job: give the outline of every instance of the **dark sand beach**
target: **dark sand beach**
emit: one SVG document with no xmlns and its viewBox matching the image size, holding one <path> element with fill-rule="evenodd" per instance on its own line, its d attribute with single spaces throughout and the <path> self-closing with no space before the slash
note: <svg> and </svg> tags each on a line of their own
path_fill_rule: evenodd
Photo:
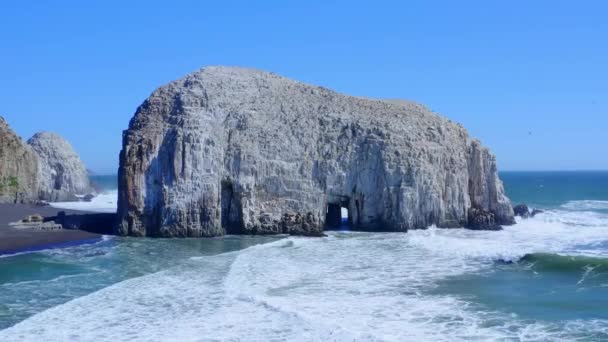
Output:
<svg viewBox="0 0 608 342">
<path fill-rule="evenodd" d="M 46 207 L 18 204 L 0 204 L 0 255 L 12 254 L 16 253 L 54 248 L 63 247 L 71 245 L 96 241 L 100 239 L 102 235 L 79 230 L 66 230 L 47 231 L 28 229 L 20 229 L 12 228 L 9 224 L 20 220 L 29 215 L 38 214 L 46 218 L 56 216 L 58 212 L 63 211 L 67 214 L 86 214 L 86 212 L 67 210 L 50 207 Z"/>
</svg>

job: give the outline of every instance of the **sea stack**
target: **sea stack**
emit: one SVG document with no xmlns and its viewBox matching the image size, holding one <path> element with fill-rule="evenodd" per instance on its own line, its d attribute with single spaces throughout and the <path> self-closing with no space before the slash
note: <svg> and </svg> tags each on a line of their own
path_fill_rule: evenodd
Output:
<svg viewBox="0 0 608 342">
<path fill-rule="evenodd" d="M 322 235 L 329 214 L 337 215 L 339 206 L 347 208 L 352 229 L 372 231 L 403 231 L 435 225 L 439 227 L 460 227 L 469 225 L 471 209 L 485 214 L 491 221 L 489 226 L 513 224 L 513 210 L 497 174 L 495 157 L 460 125 L 438 115 L 421 105 L 408 102 L 367 99 L 344 95 L 331 90 L 294 81 L 268 72 L 236 67 L 207 67 L 159 88 L 139 107 L 124 134 L 119 169 L 119 234 L 137 236 L 186 237 L 217 236 L 224 234 L 277 234 Z"/>
<path fill-rule="evenodd" d="M 11 130 L 4 118 L 0 116 L 0 203 L 22 203 L 34 201 L 37 194 L 37 183 L 36 179 L 38 166 L 36 154 L 16 133 Z"/>
<path fill-rule="evenodd" d="M 74 201 L 78 200 L 77 195 L 84 195 L 93 191 L 90 182 L 88 173 L 84 164 L 69 142 L 57 134 L 48 132 L 41 132 L 36 134 L 28 140 L 28 143 L 35 152 L 38 157 L 38 174 L 37 178 L 38 182 L 38 199 L 53 202 L 66 201 Z"/>
</svg>

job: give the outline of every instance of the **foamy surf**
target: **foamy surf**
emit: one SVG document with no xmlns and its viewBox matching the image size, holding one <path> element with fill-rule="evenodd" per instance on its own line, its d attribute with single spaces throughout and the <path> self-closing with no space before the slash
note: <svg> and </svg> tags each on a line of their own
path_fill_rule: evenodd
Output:
<svg viewBox="0 0 608 342">
<path fill-rule="evenodd" d="M 113 190 L 111 191 L 107 191 L 97 195 L 89 202 L 80 201 L 76 202 L 53 202 L 49 204 L 55 208 L 83 211 L 93 212 L 108 213 L 115 213 L 117 209 L 118 190 Z"/>
<path fill-rule="evenodd" d="M 579 201 L 571 201 L 561 206 L 564 209 L 578 211 L 604 210 L 608 210 L 608 201 L 594 200 L 581 200 Z"/>
<path fill-rule="evenodd" d="M 199 257 L 173 269 L 122 282 L 38 314 L 0 333 L 1 341 L 40 340 L 50 341 L 81 340 L 109 341 L 122 340 L 168 341 L 250 340 L 255 341 L 283 340 L 298 341 L 392 341 L 415 340 L 451 341 L 460 340 L 585 340 L 608 336 L 608 321 L 573 319 L 550 321 L 523 319 L 516 314 L 493 309 L 457 293 L 436 293 L 429 291 L 443 280 L 467 274 L 484 274 L 492 270 L 498 260 L 517 260 L 530 253 L 554 253 L 558 255 L 585 255 L 588 245 L 608 240 L 608 220 L 601 217 L 588 218 L 580 217 L 578 221 L 592 220 L 587 226 L 574 227 L 568 223 L 574 219 L 571 212 L 553 211 L 519 223 L 500 232 L 471 231 L 460 229 L 435 229 L 412 231 L 407 234 L 331 233 L 327 238 L 315 239 L 290 237 L 276 242 L 210 257 Z"/>
<path fill-rule="evenodd" d="M 477 231 L 461 229 L 443 229 L 431 228 L 427 230 L 412 231 L 408 233 L 412 244 L 425 248 L 439 255 L 447 255 L 461 258 L 481 260 L 495 260 L 516 261 L 527 254 L 536 253 L 561 253 L 571 255 L 585 255 L 585 251 L 582 246 L 608 240 L 608 216 L 594 213 L 575 213 L 560 211 L 548 211 L 529 219 L 518 219 L 517 225 L 504 227 L 502 231 L 495 232 L 487 231 Z M 608 252 L 596 251 L 593 256 L 597 256 L 599 252 L 608 258 Z"/>
</svg>

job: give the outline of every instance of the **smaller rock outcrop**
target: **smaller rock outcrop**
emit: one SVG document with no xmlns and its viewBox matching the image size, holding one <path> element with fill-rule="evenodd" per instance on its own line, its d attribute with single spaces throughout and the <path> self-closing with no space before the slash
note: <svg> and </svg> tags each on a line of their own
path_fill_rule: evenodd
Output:
<svg viewBox="0 0 608 342">
<path fill-rule="evenodd" d="M 513 208 L 515 216 L 520 216 L 518 217 L 526 218 L 530 217 L 530 211 L 529 207 L 525 204 L 521 204 L 514 206 L 514 208 Z"/>
<path fill-rule="evenodd" d="M 34 152 L 8 125 L 4 118 L 0 116 L 0 203 L 21 203 L 34 201 L 37 194 L 37 184 L 36 180 L 37 172 L 37 158 Z"/>
<path fill-rule="evenodd" d="M 59 230 L 63 229 L 62 225 L 57 223 L 43 220 L 45 218 L 38 214 L 29 215 L 23 219 L 17 222 L 9 224 L 12 228 L 19 229 L 44 230 L 47 231 Z"/>
<path fill-rule="evenodd" d="M 32 203 L 36 206 L 43 207 L 49 206 L 51 204 L 47 201 L 41 200 L 37 200 Z"/>
<path fill-rule="evenodd" d="M 91 192 L 92 190 L 87 170 L 80 158 L 69 143 L 59 135 L 47 132 L 42 132 L 34 135 L 28 142 L 28 143 L 36 153 L 38 157 L 38 199 L 52 202 L 67 201 L 78 201 L 77 195 L 83 195 Z"/>
<path fill-rule="evenodd" d="M 535 217 L 535 216 L 544 212 L 544 210 L 538 209 L 533 209 L 530 215 L 531 217 Z"/>
<path fill-rule="evenodd" d="M 495 214 L 485 209 L 477 208 L 471 208 L 468 213 L 468 221 L 467 228 L 474 230 L 501 230 L 502 228 L 496 221 Z"/>
<path fill-rule="evenodd" d="M 516 205 L 513 209 L 514 209 L 515 216 L 518 216 L 524 218 L 530 218 L 534 217 L 539 214 L 544 212 L 544 210 L 533 208 L 535 209 L 531 209 L 525 204 L 518 204 L 520 205 Z"/>
</svg>

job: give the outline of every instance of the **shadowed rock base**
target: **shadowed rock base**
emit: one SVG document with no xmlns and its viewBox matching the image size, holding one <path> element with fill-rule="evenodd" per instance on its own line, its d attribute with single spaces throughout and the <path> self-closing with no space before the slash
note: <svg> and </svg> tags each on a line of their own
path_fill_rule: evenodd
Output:
<svg viewBox="0 0 608 342">
<path fill-rule="evenodd" d="M 52 221 L 61 225 L 64 229 L 77 230 L 81 230 L 98 234 L 113 234 L 117 219 L 116 214 L 110 213 L 94 213 L 72 214 L 67 214 L 63 211 L 57 214 L 57 216 L 45 218 L 45 221 Z"/>
</svg>

